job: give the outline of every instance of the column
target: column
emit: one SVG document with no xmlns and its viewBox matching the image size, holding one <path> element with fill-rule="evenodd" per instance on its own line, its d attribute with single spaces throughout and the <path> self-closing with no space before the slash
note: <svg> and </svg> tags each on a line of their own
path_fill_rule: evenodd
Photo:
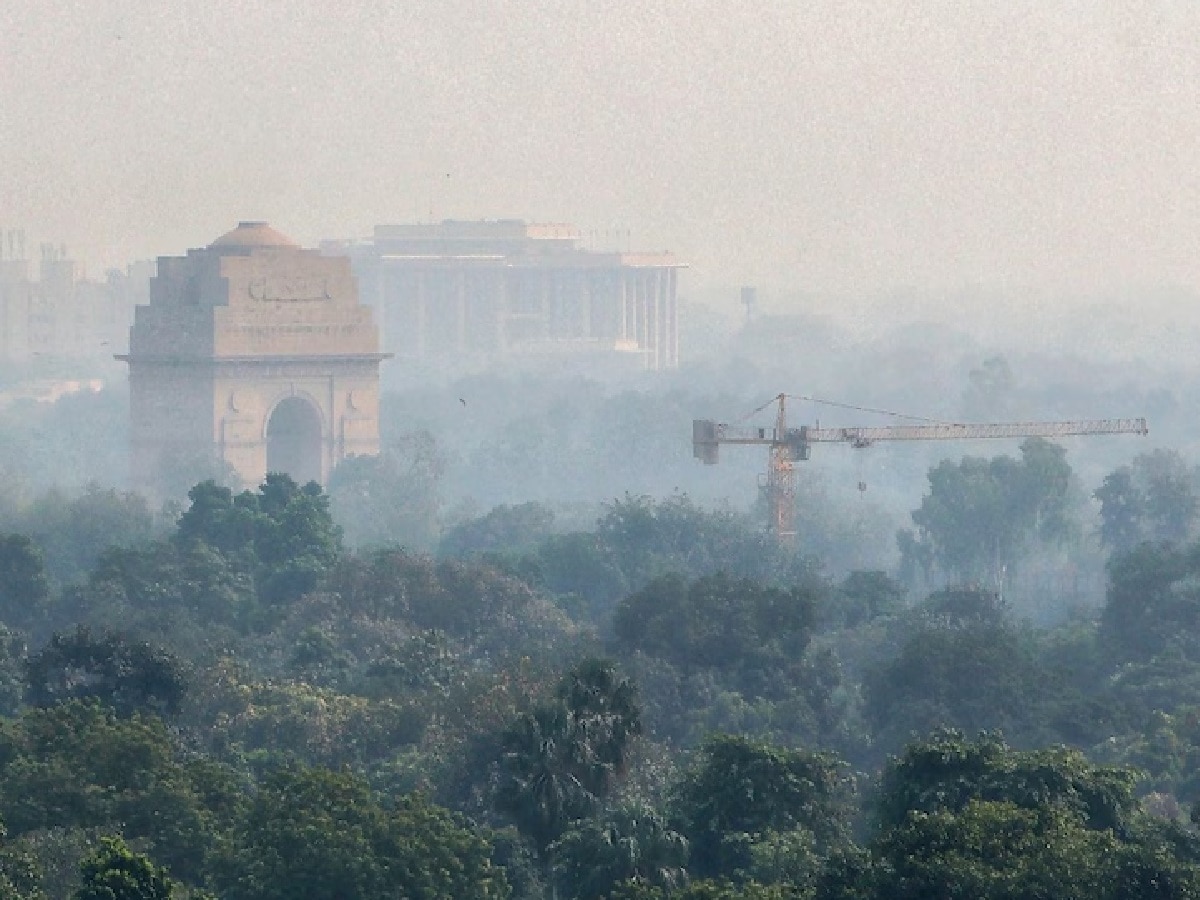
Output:
<svg viewBox="0 0 1200 900">
<path fill-rule="evenodd" d="M 582 270 L 576 270 L 575 276 L 578 289 L 577 294 L 577 301 L 579 305 L 581 337 L 587 340 L 595 339 L 593 319 L 594 286 L 591 274 Z"/>
<path fill-rule="evenodd" d="M 649 349 L 649 339 L 650 335 L 649 324 L 650 307 L 648 293 L 648 287 L 643 271 L 637 271 L 635 277 L 638 314 L 637 342 L 640 350 L 644 351 Z"/>
<path fill-rule="evenodd" d="M 624 273 L 618 270 L 616 275 L 617 285 L 617 295 L 620 306 L 620 315 L 619 328 L 617 336 L 619 342 L 628 340 L 629 328 L 629 303 L 627 295 L 627 286 Z"/>
<path fill-rule="evenodd" d="M 650 269 L 646 273 L 647 331 L 647 342 L 650 353 L 649 360 L 652 369 L 658 370 L 660 363 L 660 350 L 659 346 L 661 329 L 659 295 L 659 285 L 658 270 Z"/>
<path fill-rule="evenodd" d="M 499 354 L 504 354 L 507 348 L 506 317 L 508 307 L 507 282 L 505 273 L 503 269 L 493 269 L 489 277 L 490 288 L 489 295 L 491 299 L 494 334 L 494 344 L 490 349 Z"/>
<path fill-rule="evenodd" d="M 426 355 L 427 341 L 427 273 L 422 270 L 414 270 L 415 290 L 414 302 L 415 306 L 415 354 L 418 359 L 424 359 Z"/>
<path fill-rule="evenodd" d="M 466 282 L 466 271 L 459 271 L 455 277 L 455 296 L 456 318 L 455 325 L 456 329 L 455 352 L 461 357 L 465 356 L 467 349 L 466 335 L 467 327 Z"/>
<path fill-rule="evenodd" d="M 667 365 L 675 369 L 679 363 L 677 304 L 677 269 L 671 267 L 668 271 L 667 308 L 668 324 L 668 354 Z"/>
</svg>

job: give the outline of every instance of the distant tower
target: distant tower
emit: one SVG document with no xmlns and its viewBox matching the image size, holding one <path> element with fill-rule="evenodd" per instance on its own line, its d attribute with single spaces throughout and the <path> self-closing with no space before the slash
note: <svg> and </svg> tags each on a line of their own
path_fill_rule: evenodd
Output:
<svg viewBox="0 0 1200 900">
<path fill-rule="evenodd" d="M 322 256 L 315 250 L 303 249 L 263 222 L 243 222 L 205 248 L 190 250 L 186 257 L 161 257 L 150 285 L 150 304 L 137 308 L 127 357 L 130 368 L 133 473 L 135 485 L 158 492 L 200 461 L 224 461 L 248 487 L 258 483 L 268 471 L 285 471 L 298 481 L 326 483 L 333 468 L 346 456 L 379 452 L 378 387 L 380 361 L 379 336 L 369 308 L 361 305 L 348 258 Z"/>
</svg>

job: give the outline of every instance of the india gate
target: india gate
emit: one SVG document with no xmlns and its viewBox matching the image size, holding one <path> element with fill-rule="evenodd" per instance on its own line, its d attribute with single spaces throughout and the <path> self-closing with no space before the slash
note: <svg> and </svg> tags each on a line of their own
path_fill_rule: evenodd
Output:
<svg viewBox="0 0 1200 900">
<path fill-rule="evenodd" d="M 204 248 L 189 250 L 185 257 L 159 257 L 148 306 L 138 306 L 130 337 L 129 367 L 134 484 L 152 489 L 166 482 L 168 473 L 198 458 L 224 462 L 247 487 L 259 483 L 268 471 L 286 472 L 298 481 L 326 484 L 333 468 L 346 456 L 379 453 L 379 364 L 384 358 L 370 308 L 360 304 L 348 258 L 321 256 L 317 250 L 302 248 L 263 222 L 243 222 Z"/>
</svg>

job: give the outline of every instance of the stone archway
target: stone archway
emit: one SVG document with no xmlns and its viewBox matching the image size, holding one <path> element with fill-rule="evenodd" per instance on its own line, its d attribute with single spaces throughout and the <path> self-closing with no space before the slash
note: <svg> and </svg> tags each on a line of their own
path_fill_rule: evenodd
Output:
<svg viewBox="0 0 1200 900">
<path fill-rule="evenodd" d="M 293 396 L 283 400 L 273 410 L 266 424 L 266 468 L 268 472 L 285 472 L 301 485 L 311 481 L 322 482 L 323 471 L 322 460 L 323 441 L 321 415 L 311 402 L 301 397 Z"/>
</svg>

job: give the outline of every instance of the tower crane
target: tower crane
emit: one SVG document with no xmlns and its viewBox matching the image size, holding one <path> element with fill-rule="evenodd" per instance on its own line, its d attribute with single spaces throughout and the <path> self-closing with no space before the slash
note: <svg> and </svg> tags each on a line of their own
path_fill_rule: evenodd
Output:
<svg viewBox="0 0 1200 900">
<path fill-rule="evenodd" d="M 782 393 L 754 412 L 776 405 L 774 427 L 719 423 L 711 420 L 693 420 L 693 455 L 707 465 L 717 464 L 721 444 L 765 445 L 770 449 L 765 487 L 772 531 L 782 540 L 794 538 L 795 462 L 809 459 L 812 443 L 845 443 L 856 449 L 863 449 L 879 441 L 917 441 L 1030 437 L 1052 438 L 1079 435 L 1132 434 L 1146 435 L 1148 430 L 1145 418 L 1106 419 L 1071 421 L 966 424 L 932 422 L 924 424 L 830 427 L 811 426 L 789 427 L 787 423 L 787 395 Z"/>
</svg>

